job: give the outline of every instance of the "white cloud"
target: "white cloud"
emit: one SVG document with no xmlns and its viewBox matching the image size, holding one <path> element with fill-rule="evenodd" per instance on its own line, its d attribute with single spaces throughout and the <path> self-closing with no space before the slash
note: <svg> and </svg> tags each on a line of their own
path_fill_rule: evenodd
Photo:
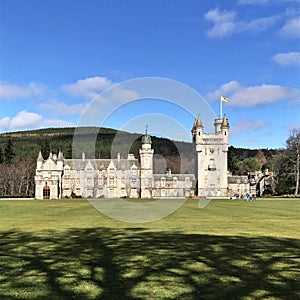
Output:
<svg viewBox="0 0 300 300">
<path fill-rule="evenodd" d="M 279 18 L 278 16 L 272 16 L 270 17 L 266 17 L 255 19 L 247 23 L 246 22 L 242 22 L 241 24 L 244 29 L 243 31 L 247 31 L 258 32 L 266 30 L 272 26 Z"/>
<path fill-rule="evenodd" d="M 0 82 L 0 99 L 4 99 L 8 100 L 20 98 L 27 98 L 33 96 L 39 96 L 43 94 L 46 88 L 45 85 L 33 82 L 25 86 L 18 85 L 6 82 Z"/>
<path fill-rule="evenodd" d="M 207 94 L 207 99 L 212 100 L 220 99 L 221 95 L 228 97 L 229 99 L 228 105 L 240 107 L 255 106 L 264 104 L 273 103 L 282 100 L 287 100 L 296 103 L 300 101 L 300 90 L 296 89 L 288 88 L 277 85 L 271 85 L 263 84 L 259 86 L 254 86 L 246 87 L 236 81 L 231 81 L 231 82 L 224 84 L 218 89 L 215 92 Z"/>
<path fill-rule="evenodd" d="M 136 91 L 128 89 L 118 88 L 120 87 L 116 87 L 112 89 L 112 92 L 109 98 L 116 100 L 120 102 L 126 102 L 135 99 L 139 98 L 139 94 Z"/>
<path fill-rule="evenodd" d="M 72 115 L 81 114 L 84 110 L 86 105 L 82 104 L 72 104 L 72 105 L 64 103 L 65 102 L 60 102 L 54 99 L 53 99 L 48 102 L 39 104 L 38 108 L 44 111 L 45 112 L 51 112 L 56 115 Z"/>
<path fill-rule="evenodd" d="M 105 89 L 112 85 L 112 82 L 108 79 L 109 78 L 96 76 L 97 77 L 84 78 L 86 79 L 78 80 L 76 83 L 72 84 L 66 84 L 61 87 L 61 90 L 66 93 L 69 94 L 76 96 L 83 96 L 81 97 L 92 99 Z"/>
<path fill-rule="evenodd" d="M 42 117 L 42 116 L 36 113 L 27 112 L 26 110 L 19 112 L 16 116 L 11 118 L 7 117 L 0 119 L 0 126 L 5 130 L 23 129 L 32 128 L 38 127 L 41 121 Z"/>
<path fill-rule="evenodd" d="M 291 52 L 287 53 L 279 53 L 273 56 L 271 59 L 278 64 L 282 66 L 300 66 L 300 52 Z"/>
<path fill-rule="evenodd" d="M 287 38 L 300 38 L 300 17 L 298 16 L 288 20 L 287 21 L 281 29 L 280 32 L 281 36 Z"/>
<path fill-rule="evenodd" d="M 208 36 L 212 38 L 226 36 L 232 34 L 235 30 L 236 25 L 235 21 L 236 13 L 232 11 L 229 12 L 225 11 L 221 12 L 217 7 L 216 9 L 208 11 L 205 15 L 205 18 L 213 23 L 213 27 L 207 31 Z"/>
<path fill-rule="evenodd" d="M 241 134 L 242 132 L 249 131 L 253 131 L 261 129 L 266 127 L 270 125 L 270 123 L 266 121 L 262 120 L 242 120 L 232 125 L 230 131 L 231 135 L 234 136 Z"/>
<path fill-rule="evenodd" d="M 217 8 L 209 11 L 205 14 L 205 18 L 213 23 L 213 26 L 207 31 L 207 35 L 211 38 L 219 38 L 230 35 L 235 33 L 239 33 L 249 31 L 254 33 L 263 31 L 267 29 L 272 26 L 278 20 L 279 16 L 273 16 L 260 18 L 252 20 L 248 22 L 240 21 L 236 21 L 236 12 L 232 11 L 221 11 Z"/>
</svg>

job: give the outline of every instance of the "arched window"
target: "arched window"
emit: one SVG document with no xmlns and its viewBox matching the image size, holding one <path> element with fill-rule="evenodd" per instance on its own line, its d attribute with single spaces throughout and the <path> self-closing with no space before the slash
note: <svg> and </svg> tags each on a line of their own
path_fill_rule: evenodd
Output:
<svg viewBox="0 0 300 300">
<path fill-rule="evenodd" d="M 209 161 L 209 163 L 208 170 L 213 171 L 217 170 L 216 169 L 215 161 L 212 157 Z"/>
<path fill-rule="evenodd" d="M 50 199 L 50 188 L 47 184 L 46 182 L 46 184 L 43 188 L 43 199 Z"/>
</svg>

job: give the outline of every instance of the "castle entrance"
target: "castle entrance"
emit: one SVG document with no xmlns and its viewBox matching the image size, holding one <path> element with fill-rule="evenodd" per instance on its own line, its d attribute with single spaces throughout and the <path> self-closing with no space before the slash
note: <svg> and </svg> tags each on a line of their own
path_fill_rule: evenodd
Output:
<svg viewBox="0 0 300 300">
<path fill-rule="evenodd" d="M 43 188 L 43 199 L 50 199 L 50 188 L 47 184 L 46 182 L 46 184 Z"/>
</svg>

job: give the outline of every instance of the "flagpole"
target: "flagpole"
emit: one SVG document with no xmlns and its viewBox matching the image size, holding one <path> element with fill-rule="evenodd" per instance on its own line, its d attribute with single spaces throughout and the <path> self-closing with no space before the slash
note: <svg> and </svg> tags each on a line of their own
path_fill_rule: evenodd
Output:
<svg viewBox="0 0 300 300">
<path fill-rule="evenodd" d="M 220 96 L 220 120 L 222 117 L 222 99 Z"/>
</svg>

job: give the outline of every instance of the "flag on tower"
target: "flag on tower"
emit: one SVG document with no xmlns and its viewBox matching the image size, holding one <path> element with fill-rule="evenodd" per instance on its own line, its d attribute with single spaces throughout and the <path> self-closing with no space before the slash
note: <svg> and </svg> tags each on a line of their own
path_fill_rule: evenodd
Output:
<svg viewBox="0 0 300 300">
<path fill-rule="evenodd" d="M 221 96 L 221 101 L 226 102 L 228 102 L 228 98 Z"/>
</svg>

